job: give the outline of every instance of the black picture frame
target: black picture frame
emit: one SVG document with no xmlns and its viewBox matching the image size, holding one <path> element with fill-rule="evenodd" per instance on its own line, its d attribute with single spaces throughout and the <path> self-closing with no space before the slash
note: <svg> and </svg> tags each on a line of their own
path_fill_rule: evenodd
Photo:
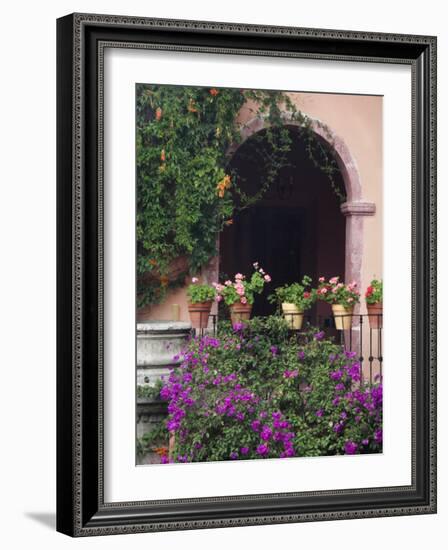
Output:
<svg viewBox="0 0 448 550">
<path fill-rule="evenodd" d="M 436 37 L 222 23 L 155 19 L 107 15 L 73 14 L 57 20 L 57 291 L 58 295 L 57 316 L 57 530 L 72 537 L 180 529 L 190 529 L 432 513 L 436 512 Z M 143 43 L 180 50 L 298 57 L 369 62 L 409 64 L 412 69 L 412 234 L 412 378 L 412 485 L 403 487 L 238 496 L 152 502 L 104 503 L 103 480 L 102 412 L 103 394 L 103 265 L 102 110 L 102 55 L 107 42 L 137 49 Z"/>
</svg>

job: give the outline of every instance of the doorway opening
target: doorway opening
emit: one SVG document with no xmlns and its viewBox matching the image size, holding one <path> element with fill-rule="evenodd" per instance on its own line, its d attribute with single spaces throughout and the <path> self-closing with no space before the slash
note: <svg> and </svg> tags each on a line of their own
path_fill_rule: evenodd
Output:
<svg viewBox="0 0 448 550">
<path fill-rule="evenodd" d="M 237 213 L 233 220 L 233 224 L 225 228 L 220 235 L 219 252 L 219 270 L 222 277 L 231 278 L 238 272 L 248 275 L 253 271 L 253 262 L 257 262 L 272 276 L 272 281 L 255 301 L 252 316 L 274 314 L 275 306 L 266 300 L 276 287 L 300 281 L 304 275 L 309 275 L 315 285 L 319 276 L 330 277 L 338 274 L 344 278 L 346 250 L 346 220 L 340 209 L 340 200 L 333 190 L 329 178 L 310 158 L 306 148 L 306 142 L 292 125 L 289 129 L 292 140 L 286 166 L 281 169 L 265 194 L 253 205 Z M 254 146 L 253 136 L 247 139 L 235 152 L 230 162 L 230 168 L 236 169 L 241 176 L 241 190 L 248 196 L 255 195 L 262 184 L 261 164 L 246 149 Z M 338 171 L 333 177 L 333 183 L 344 191 L 344 180 Z M 326 304 L 319 303 L 314 313 L 327 314 Z M 322 143 L 323 147 L 329 148 L 328 144 Z"/>
</svg>

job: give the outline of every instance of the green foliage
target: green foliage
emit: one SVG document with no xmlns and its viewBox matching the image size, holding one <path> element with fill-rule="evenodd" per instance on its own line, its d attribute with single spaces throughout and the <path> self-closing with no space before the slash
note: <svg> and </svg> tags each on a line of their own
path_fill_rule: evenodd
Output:
<svg viewBox="0 0 448 550">
<path fill-rule="evenodd" d="M 291 135 L 281 115 L 288 110 L 301 129 L 310 157 L 330 178 L 337 168 L 334 160 L 315 137 L 308 118 L 296 109 L 287 95 L 277 91 L 263 91 L 138 84 L 136 90 L 137 240 L 137 294 L 139 306 L 162 301 L 168 289 L 183 285 L 187 273 L 197 273 L 216 253 L 217 236 L 237 213 L 260 200 L 287 161 L 287 157 L 291 147 Z M 250 197 L 241 190 L 242 177 L 235 168 L 230 167 L 228 154 L 231 147 L 241 142 L 242 125 L 238 121 L 238 115 L 243 105 L 252 105 L 253 116 L 263 116 L 267 122 L 265 132 L 254 135 L 245 153 L 255 159 L 261 170 L 262 176 L 258 190 Z M 185 258 L 185 265 L 180 269 L 173 269 L 173 262 L 179 258 Z"/>
<path fill-rule="evenodd" d="M 155 423 L 153 427 L 150 432 L 145 433 L 144 435 L 137 439 L 136 444 L 136 452 L 138 457 L 141 458 L 150 453 L 154 452 L 156 448 L 166 447 L 168 451 L 169 436 L 163 423 L 159 422 L 160 423 Z"/>
<path fill-rule="evenodd" d="M 383 281 L 374 279 L 370 284 L 366 291 L 365 296 L 366 303 L 371 305 L 374 304 L 381 303 L 383 299 Z"/>
<path fill-rule="evenodd" d="M 146 399 L 159 400 L 160 398 L 160 392 L 162 385 L 161 380 L 157 380 L 154 385 L 144 384 L 137 384 L 137 398 L 142 398 Z"/>
<path fill-rule="evenodd" d="M 301 312 L 308 310 L 314 303 L 317 297 L 316 290 L 310 287 L 312 280 L 309 276 L 305 275 L 300 283 L 297 282 L 292 284 L 276 288 L 273 294 L 268 297 L 268 301 L 271 303 L 277 303 L 279 306 L 283 303 L 290 303 L 295 305 Z"/>
<path fill-rule="evenodd" d="M 211 286 L 206 284 L 201 284 L 193 283 L 188 286 L 187 291 L 187 295 L 191 303 L 209 302 L 214 300 L 216 295 L 215 289 Z"/>
</svg>

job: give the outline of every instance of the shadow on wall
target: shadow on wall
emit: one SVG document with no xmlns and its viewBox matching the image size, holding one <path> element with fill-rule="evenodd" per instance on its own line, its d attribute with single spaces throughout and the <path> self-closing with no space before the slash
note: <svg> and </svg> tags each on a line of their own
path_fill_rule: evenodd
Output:
<svg viewBox="0 0 448 550">
<path fill-rule="evenodd" d="M 25 512 L 25 517 L 31 519 L 52 530 L 56 530 L 56 512 Z"/>
</svg>

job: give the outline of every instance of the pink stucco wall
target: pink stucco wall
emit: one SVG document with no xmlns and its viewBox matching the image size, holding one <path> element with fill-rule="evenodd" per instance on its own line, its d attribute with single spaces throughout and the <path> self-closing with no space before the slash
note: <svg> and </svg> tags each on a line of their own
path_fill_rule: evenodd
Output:
<svg viewBox="0 0 448 550">
<path fill-rule="evenodd" d="M 383 269 L 382 252 L 383 231 L 382 226 L 383 207 L 382 187 L 383 183 L 382 168 L 382 97 L 310 93 L 290 93 L 291 98 L 297 107 L 310 117 L 324 123 L 336 137 L 345 151 L 343 161 L 349 164 L 348 168 L 356 177 L 360 187 L 360 197 L 356 197 L 357 201 L 374 204 L 375 214 L 354 218 L 347 227 L 349 236 L 354 240 L 354 246 L 360 248 L 357 252 L 362 258 L 358 282 L 363 292 L 372 278 L 381 278 Z M 168 320 L 172 318 L 172 304 L 180 304 L 180 320 L 189 320 L 185 289 L 179 289 L 169 293 L 165 303 L 140 310 L 138 316 L 139 320 L 148 319 Z M 216 279 L 218 265 L 216 259 L 203 274 L 204 282 Z M 248 105 L 240 112 L 239 120 L 244 123 L 249 121 L 254 116 Z M 362 301 L 360 312 L 365 314 L 365 306 Z M 363 237 L 358 239 L 362 231 Z"/>
</svg>

